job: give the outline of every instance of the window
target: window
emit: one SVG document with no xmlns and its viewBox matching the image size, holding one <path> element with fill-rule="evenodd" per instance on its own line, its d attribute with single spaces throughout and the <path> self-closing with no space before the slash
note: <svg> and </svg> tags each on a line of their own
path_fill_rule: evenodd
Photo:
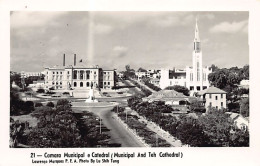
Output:
<svg viewBox="0 0 260 166">
<path fill-rule="evenodd" d="M 89 81 L 88 83 L 87 81 L 86 86 L 89 87 L 90 85 Z"/>
<path fill-rule="evenodd" d="M 221 94 L 221 98 L 223 98 L 223 94 Z"/>
<path fill-rule="evenodd" d="M 210 93 L 209 96 L 210 100 L 212 97 L 212 95 Z"/>
<path fill-rule="evenodd" d="M 55 74 L 55 72 L 52 73 Z"/>
<path fill-rule="evenodd" d="M 221 102 L 221 107 L 223 107 L 223 102 Z"/>
<path fill-rule="evenodd" d="M 60 82 L 60 85 L 62 85 L 62 82 Z"/>
<path fill-rule="evenodd" d="M 70 74 L 69 70 L 67 73 L 68 74 Z"/>
<path fill-rule="evenodd" d="M 108 80 L 110 80 L 110 77 L 108 75 Z"/>
<path fill-rule="evenodd" d="M 48 75 L 48 72 L 47 73 Z"/>
<path fill-rule="evenodd" d="M 56 82 L 56 85 L 58 85 L 58 82 Z"/>
<path fill-rule="evenodd" d="M 82 81 L 83 77 L 83 72 L 85 71 L 81 70 L 80 73 L 80 78 Z"/>
<path fill-rule="evenodd" d="M 212 107 L 212 102 L 211 103 L 210 101 L 209 106 Z"/>
<path fill-rule="evenodd" d="M 110 82 L 108 82 L 108 85 L 110 85 Z"/>
<path fill-rule="evenodd" d="M 59 73 L 62 74 L 62 72 Z"/>
<path fill-rule="evenodd" d="M 218 100 L 218 96 L 215 96 L 215 100 Z"/>
<path fill-rule="evenodd" d="M 73 71 L 73 79 L 77 79 L 77 71 L 75 71 L 77 70 Z"/>
<path fill-rule="evenodd" d="M 57 74 L 59 73 L 57 72 L 56 72 Z"/>
<path fill-rule="evenodd" d="M 96 71 L 94 71 L 94 74 L 96 74 Z"/>
<path fill-rule="evenodd" d="M 74 82 L 74 87 L 77 87 L 77 82 Z"/>
<path fill-rule="evenodd" d="M 80 82 L 80 87 L 83 87 L 83 82 Z"/>
<path fill-rule="evenodd" d="M 106 82 L 104 82 L 104 85 L 106 85 Z"/>
<path fill-rule="evenodd" d="M 103 73 L 106 74 L 106 72 Z"/>
<path fill-rule="evenodd" d="M 86 79 L 90 79 L 90 71 L 86 71 Z"/>
<path fill-rule="evenodd" d="M 216 106 L 217 111 L 218 110 L 218 106 Z"/>
</svg>

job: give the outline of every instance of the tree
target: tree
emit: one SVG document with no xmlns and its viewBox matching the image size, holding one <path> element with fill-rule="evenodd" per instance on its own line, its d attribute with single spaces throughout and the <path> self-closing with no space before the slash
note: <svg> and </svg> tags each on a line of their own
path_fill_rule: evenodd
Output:
<svg viewBox="0 0 260 166">
<path fill-rule="evenodd" d="M 53 102 L 49 102 L 45 105 L 49 107 L 54 107 L 54 103 Z"/>
<path fill-rule="evenodd" d="M 249 117 L 249 98 L 243 98 L 245 99 L 241 99 L 240 106 L 240 111 L 241 115 L 243 115 L 245 117 Z"/>
<path fill-rule="evenodd" d="M 206 134 L 205 136 L 202 126 L 197 122 L 199 121 L 190 117 L 184 116 L 186 117 L 181 118 L 179 122 L 180 122 L 178 126 L 176 128 L 176 135 L 178 139 L 180 139 L 183 144 L 187 144 L 194 147 L 208 146 L 208 138 Z"/>
<path fill-rule="evenodd" d="M 40 88 L 39 89 L 38 88 L 36 92 L 39 93 L 44 93 L 46 91 L 44 89 Z"/>
<path fill-rule="evenodd" d="M 193 112 L 198 112 L 205 113 L 206 111 L 205 107 L 204 106 L 202 101 L 194 100 L 193 99 L 190 103 L 190 111 Z"/>
<path fill-rule="evenodd" d="M 164 89 L 169 90 L 174 90 L 178 92 L 182 93 L 186 96 L 189 96 L 189 89 L 183 86 L 177 85 L 173 85 L 175 86 L 169 86 Z"/>
<path fill-rule="evenodd" d="M 43 106 L 43 104 L 38 102 L 36 104 L 35 102 L 35 107 L 39 107 Z"/>
<path fill-rule="evenodd" d="M 217 110 L 212 108 L 203 116 L 199 117 L 199 119 L 198 119 L 200 123 L 203 128 L 203 130 L 209 139 L 209 144 L 212 146 L 223 146 L 227 143 L 229 142 L 230 132 L 233 125 L 233 123 L 228 114 L 224 114 L 226 113 L 222 110 Z"/>
<path fill-rule="evenodd" d="M 237 129 L 230 135 L 230 139 L 229 146 L 238 147 L 249 147 L 249 133 L 248 131 L 244 131 Z"/>
<path fill-rule="evenodd" d="M 212 64 L 210 68 L 212 69 L 212 72 L 214 72 L 219 69 L 216 65 Z"/>
</svg>

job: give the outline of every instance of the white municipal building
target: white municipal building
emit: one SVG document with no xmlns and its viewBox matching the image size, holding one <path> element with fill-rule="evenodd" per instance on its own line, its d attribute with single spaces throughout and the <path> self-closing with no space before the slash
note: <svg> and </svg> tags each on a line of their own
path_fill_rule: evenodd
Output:
<svg viewBox="0 0 260 166">
<path fill-rule="evenodd" d="M 192 57 L 193 61 L 193 66 L 191 67 L 187 66 L 186 69 L 181 70 L 173 69 L 175 70 L 163 69 L 161 70 L 160 87 L 161 88 L 163 89 L 169 86 L 171 86 L 178 85 L 187 87 L 192 93 L 201 91 L 202 90 L 207 89 L 209 86 L 208 75 L 213 71 L 208 67 L 203 67 L 202 63 L 202 59 L 201 42 L 200 42 L 198 26 L 196 20 L 195 32 L 194 45 Z"/>
<path fill-rule="evenodd" d="M 94 87 L 105 89 L 111 89 L 114 85 L 115 87 L 115 78 L 116 74 L 115 70 L 104 70 L 98 66 L 90 67 L 88 67 L 84 65 L 76 65 L 76 54 L 74 54 L 74 65 L 65 66 L 65 55 L 64 53 L 63 60 L 63 66 L 46 67 L 44 72 L 45 76 L 45 88 L 63 89 L 66 90 L 73 89 L 77 90 L 82 89 L 90 89 Z"/>
</svg>

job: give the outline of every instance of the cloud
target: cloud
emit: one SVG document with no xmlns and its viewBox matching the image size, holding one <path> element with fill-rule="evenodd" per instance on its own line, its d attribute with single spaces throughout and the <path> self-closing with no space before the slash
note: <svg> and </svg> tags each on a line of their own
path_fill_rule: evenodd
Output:
<svg viewBox="0 0 260 166">
<path fill-rule="evenodd" d="M 94 30 L 96 34 L 108 34 L 113 31 L 114 28 L 113 27 L 109 25 L 103 24 L 97 23 L 99 24 L 95 24 L 94 26 Z"/>
<path fill-rule="evenodd" d="M 157 19 L 153 20 L 150 21 L 150 24 L 153 25 L 160 27 L 171 27 L 179 24 L 180 22 L 179 18 L 175 16 L 167 16 L 165 17 L 161 17 L 163 18 L 158 17 Z"/>
<path fill-rule="evenodd" d="M 127 55 L 128 49 L 127 47 L 121 46 L 115 46 L 113 49 L 113 55 L 117 57 L 123 57 Z"/>
<path fill-rule="evenodd" d="M 239 31 L 245 32 L 244 28 L 246 28 L 248 24 L 248 21 L 246 20 L 238 22 L 231 22 L 233 23 L 227 22 L 222 22 L 216 25 L 209 29 L 211 30 L 208 30 L 212 33 L 234 33 L 232 34 L 236 33 L 241 32 Z"/>
<path fill-rule="evenodd" d="M 32 27 L 40 27 L 44 25 L 54 25 L 58 24 L 54 21 L 57 17 L 59 17 L 63 15 L 67 13 L 65 12 L 12 12 L 10 18 L 11 16 L 11 28 L 15 28 Z"/>
</svg>

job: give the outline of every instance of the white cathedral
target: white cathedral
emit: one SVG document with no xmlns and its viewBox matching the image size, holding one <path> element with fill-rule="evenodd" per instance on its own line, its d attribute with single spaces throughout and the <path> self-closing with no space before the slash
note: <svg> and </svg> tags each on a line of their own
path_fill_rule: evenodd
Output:
<svg viewBox="0 0 260 166">
<path fill-rule="evenodd" d="M 203 67 L 202 64 L 202 56 L 201 45 L 199 36 L 199 32 L 197 23 L 197 19 L 196 21 L 195 32 L 194 45 L 192 57 L 193 61 L 193 66 L 191 67 L 187 66 L 186 69 L 181 70 L 173 69 L 175 70 L 163 69 L 161 70 L 160 87 L 161 88 L 163 89 L 169 86 L 171 86 L 178 85 L 187 87 L 190 91 L 193 96 L 194 92 L 198 92 L 202 90 L 207 89 L 209 86 L 208 75 L 213 71 L 208 67 Z"/>
</svg>

